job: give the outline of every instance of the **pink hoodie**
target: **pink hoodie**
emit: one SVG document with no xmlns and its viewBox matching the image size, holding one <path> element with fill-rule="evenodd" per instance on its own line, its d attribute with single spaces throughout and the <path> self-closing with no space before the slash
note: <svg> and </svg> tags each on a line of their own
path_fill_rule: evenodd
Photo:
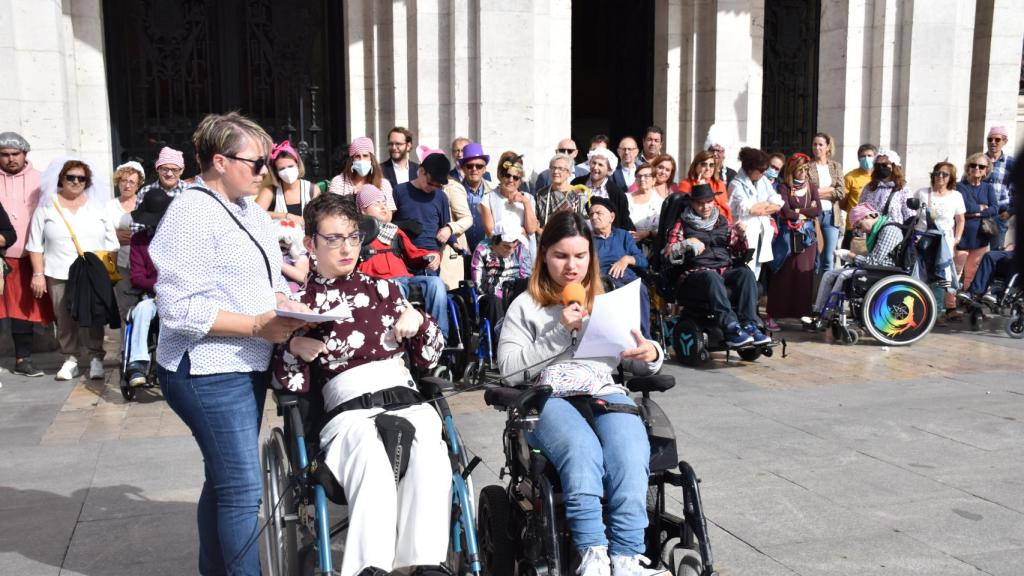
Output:
<svg viewBox="0 0 1024 576">
<path fill-rule="evenodd" d="M 21 258 L 24 254 L 24 246 L 28 236 L 32 217 L 39 201 L 40 191 L 40 172 L 34 169 L 29 161 L 19 174 L 12 175 L 0 170 L 0 202 L 10 219 L 17 236 L 16 242 L 6 249 L 5 256 L 11 258 Z"/>
</svg>

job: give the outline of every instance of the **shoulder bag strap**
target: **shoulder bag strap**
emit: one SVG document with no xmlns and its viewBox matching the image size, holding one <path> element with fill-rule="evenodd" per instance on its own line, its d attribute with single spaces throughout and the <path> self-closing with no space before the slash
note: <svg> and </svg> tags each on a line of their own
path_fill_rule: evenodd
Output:
<svg viewBox="0 0 1024 576">
<path fill-rule="evenodd" d="M 70 224 L 64 215 L 58 204 L 58 200 L 55 198 L 53 202 L 54 207 L 60 216 L 62 220 L 65 224 L 70 234 L 79 256 L 84 256 L 84 253 L 72 228 Z"/>
<path fill-rule="evenodd" d="M 265 251 L 249 230 L 244 226 L 234 214 L 232 214 L 226 205 L 218 199 L 214 192 L 204 187 L 197 186 L 192 187 L 204 193 L 213 199 L 217 204 L 221 206 L 228 215 L 236 224 L 250 239 L 259 251 L 265 264 L 268 281 L 273 289 L 274 283 L 268 257 Z"/>
</svg>

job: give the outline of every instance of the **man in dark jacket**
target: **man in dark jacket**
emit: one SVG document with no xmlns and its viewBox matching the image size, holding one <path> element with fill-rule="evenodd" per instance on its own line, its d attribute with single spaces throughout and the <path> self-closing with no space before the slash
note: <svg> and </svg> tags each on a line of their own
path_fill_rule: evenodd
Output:
<svg viewBox="0 0 1024 576">
<path fill-rule="evenodd" d="M 407 182 L 416 178 L 419 165 L 410 159 L 413 136 L 412 132 L 403 126 L 396 126 L 391 129 L 388 135 L 387 148 L 389 159 L 381 164 L 382 174 L 390 183 L 393 191 L 400 184 Z"/>
<path fill-rule="evenodd" d="M 717 315 L 728 345 L 733 348 L 771 343 L 771 339 L 761 331 L 757 314 L 758 291 L 756 279 L 748 266 L 732 266 L 732 253 L 730 249 L 732 231 L 725 217 L 720 214 L 714 203 L 714 193 L 710 186 L 702 184 L 693 187 L 689 202 L 674 226 L 668 242 L 673 261 L 683 261 L 677 294 L 680 300 L 706 300 Z"/>
</svg>

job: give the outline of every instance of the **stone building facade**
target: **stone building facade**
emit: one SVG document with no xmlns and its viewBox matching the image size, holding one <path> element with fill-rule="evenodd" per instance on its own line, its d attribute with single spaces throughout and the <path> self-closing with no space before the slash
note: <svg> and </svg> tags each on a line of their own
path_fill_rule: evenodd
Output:
<svg viewBox="0 0 1024 576">
<path fill-rule="evenodd" d="M 381 147 L 390 125 L 409 125 L 420 142 L 446 147 L 459 134 L 481 141 L 493 156 L 508 148 L 525 153 L 529 168 L 542 170 L 560 138 L 573 134 L 583 149 L 590 134 L 575 126 L 573 99 L 602 89 L 623 75 L 621 68 L 581 79 L 572 63 L 613 50 L 629 51 L 629 60 L 652 70 L 647 104 L 635 119 L 665 126 L 667 151 L 685 162 L 702 146 L 708 127 L 716 123 L 728 137 L 730 157 L 743 145 L 769 147 L 765 134 L 786 128 L 774 113 L 766 113 L 766 93 L 789 89 L 786 80 L 802 81 L 810 117 L 799 129 L 830 131 L 840 144 L 838 155 L 845 166 L 854 166 L 856 146 L 865 141 L 893 148 L 902 154 L 912 182 L 919 184 L 933 162 L 947 157 L 958 163 L 970 151 L 982 149 L 985 129 L 994 124 L 1007 125 L 1018 148 L 1024 136 L 1024 117 L 1019 99 L 1024 23 L 1024 0 L 662 0 L 635 3 L 534 0 L 499 2 L 492 0 L 345 0 L 339 7 L 323 0 L 296 1 L 326 11 L 338 10 L 336 27 L 323 33 L 323 52 L 334 55 L 332 90 L 321 91 L 320 114 L 333 116 L 330 126 L 318 126 L 328 156 L 351 137 L 367 134 Z M 119 81 L 124 75 L 111 64 L 127 49 L 111 31 L 127 0 L 0 0 L 0 129 L 19 131 L 34 144 L 32 157 L 37 165 L 68 151 L 86 158 L 103 174 L 132 153 L 119 126 L 125 103 Z M 644 31 L 653 49 L 616 45 L 615 29 L 573 30 L 596 5 L 615 10 L 649 10 Z M 284 19 L 270 0 L 232 0 L 226 3 L 273 23 L 256 31 L 271 42 Z M 310 101 L 300 99 L 298 112 L 268 120 L 273 135 L 288 134 L 301 117 L 309 125 Z M 796 35 L 811 39 L 812 58 L 777 53 L 776 45 Z M 154 11 L 216 4 L 208 1 L 137 0 Z M 785 10 L 802 7 L 816 10 L 798 27 Z M 205 81 L 219 94 L 216 77 Z"/>
</svg>

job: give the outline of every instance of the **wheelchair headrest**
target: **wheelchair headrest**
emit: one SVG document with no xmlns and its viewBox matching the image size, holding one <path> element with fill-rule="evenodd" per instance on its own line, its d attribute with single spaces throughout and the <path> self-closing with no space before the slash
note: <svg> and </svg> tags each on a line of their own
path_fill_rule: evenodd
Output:
<svg viewBox="0 0 1024 576">
<path fill-rule="evenodd" d="M 371 216 L 363 216 L 359 222 L 359 229 L 364 235 L 362 243 L 364 247 L 369 246 L 378 236 L 380 225 L 376 218 Z"/>
<path fill-rule="evenodd" d="M 912 210 L 916 210 L 920 209 L 921 205 L 920 199 L 915 197 L 911 197 L 906 199 L 906 207 Z"/>
</svg>

